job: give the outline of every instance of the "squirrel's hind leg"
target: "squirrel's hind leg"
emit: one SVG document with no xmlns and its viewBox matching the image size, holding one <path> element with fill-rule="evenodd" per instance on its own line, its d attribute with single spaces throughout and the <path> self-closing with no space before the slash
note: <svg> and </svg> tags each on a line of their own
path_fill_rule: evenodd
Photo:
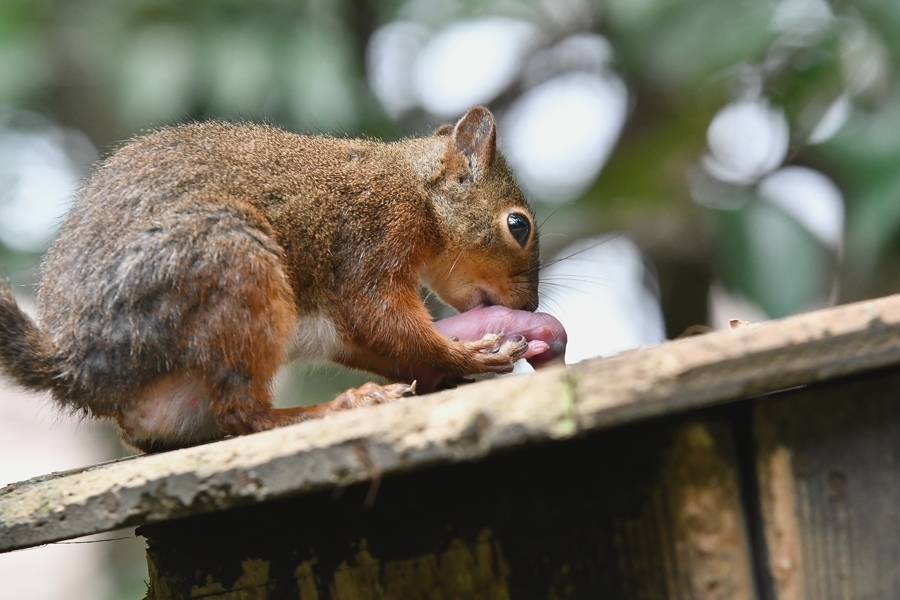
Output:
<svg viewBox="0 0 900 600">
<path fill-rule="evenodd" d="M 296 332 L 297 306 L 283 263 L 283 253 L 267 226 L 252 210 L 235 205 L 194 203 L 160 221 L 159 226 L 138 240 L 145 260 L 157 266 L 150 276 L 134 277 L 119 284 L 127 297 L 154 299 L 133 304 L 147 307 L 148 319 L 133 319 L 143 328 L 130 331 L 135 346 L 142 348 L 146 356 L 131 367 L 139 383 L 132 395 L 113 415 L 119 422 L 125 442 L 146 451 L 189 446 L 233 435 L 241 435 L 277 426 L 270 385 Z M 142 342 L 154 339 L 166 341 L 157 345 Z"/>
<path fill-rule="evenodd" d="M 210 348 L 208 362 L 200 367 L 206 380 L 214 420 L 223 435 L 242 435 L 318 418 L 330 413 L 360 407 L 392 402 L 415 390 L 415 384 L 400 383 L 385 385 L 367 383 L 358 388 L 347 390 L 332 401 L 316 405 L 286 408 L 273 408 L 271 382 L 288 349 L 296 350 L 296 328 L 298 324 L 294 300 L 279 264 L 273 264 L 251 277 L 245 272 L 241 277 L 242 286 L 230 285 L 229 305 L 243 307 L 236 314 L 249 314 L 248 318 L 239 323 L 233 311 L 214 311 L 208 318 L 223 319 L 212 327 L 204 327 L 204 331 L 217 331 L 221 334 L 208 340 L 203 344 Z M 320 344 L 329 345 L 331 332 L 328 328 L 319 327 L 326 339 L 319 339 Z"/>
<path fill-rule="evenodd" d="M 281 409 L 273 408 L 271 382 L 288 352 L 298 352 L 296 336 L 298 325 L 297 304 L 282 263 L 281 251 L 264 226 L 254 223 L 251 216 L 220 210 L 212 224 L 183 214 L 165 229 L 171 238 L 183 239 L 202 230 L 206 242 L 203 247 L 182 249 L 178 268 L 165 271 L 178 273 L 166 288 L 166 305 L 176 308 L 169 333 L 177 342 L 163 356 L 174 368 L 158 374 L 137 392 L 137 401 L 116 414 L 126 443 L 147 452 L 194 445 L 224 437 L 248 434 L 319 417 L 332 412 L 394 401 L 413 389 L 409 384 L 380 385 L 372 383 L 345 392 L 333 401 L 313 406 Z M 308 345 L 326 344 L 330 331 L 327 327 L 313 327 L 317 339 L 304 341 Z M 161 253 L 167 248 L 159 243 Z"/>
</svg>

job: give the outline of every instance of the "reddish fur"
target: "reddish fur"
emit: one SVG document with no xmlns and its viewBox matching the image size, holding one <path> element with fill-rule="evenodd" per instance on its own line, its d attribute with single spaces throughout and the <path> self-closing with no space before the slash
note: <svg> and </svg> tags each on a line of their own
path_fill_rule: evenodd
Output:
<svg viewBox="0 0 900 600">
<path fill-rule="evenodd" d="M 451 378 L 477 373 L 509 371 L 527 347 L 523 340 L 454 342 L 436 331 L 419 295 L 420 275 L 442 299 L 461 311 L 484 301 L 533 311 L 537 300 L 538 240 L 535 230 L 523 248 L 512 237 L 504 221 L 510 209 L 533 218 L 495 144 L 494 120 L 486 109 L 474 108 L 453 127 L 441 128 L 436 136 L 391 143 L 293 135 L 271 127 L 210 122 L 163 129 L 128 144 L 103 164 L 81 194 L 47 257 L 38 300 L 41 316 L 39 329 L 17 309 L 9 291 L 0 290 L 0 366 L 15 381 L 34 389 L 49 389 L 63 405 L 122 422 L 128 443 L 147 451 L 254 432 L 357 406 L 394 400 L 410 387 L 366 385 L 319 406 L 287 409 L 272 408 L 270 384 L 290 343 L 298 317 L 321 317 L 334 326 L 341 348 L 330 360 L 408 383 L 411 366 L 423 367 Z M 216 432 L 171 439 L 163 435 L 135 440 L 130 422 L 141 415 L 140 404 L 166 381 L 195 383 L 209 395 Z"/>
</svg>

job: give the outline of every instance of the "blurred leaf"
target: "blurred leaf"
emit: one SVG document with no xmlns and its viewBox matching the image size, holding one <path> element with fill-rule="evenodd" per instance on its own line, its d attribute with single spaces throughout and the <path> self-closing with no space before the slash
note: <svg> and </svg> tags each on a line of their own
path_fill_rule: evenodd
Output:
<svg viewBox="0 0 900 600">
<path fill-rule="evenodd" d="M 847 235 L 848 257 L 857 273 L 864 275 L 872 273 L 880 259 L 884 257 L 889 250 L 894 250 L 900 237 L 900 172 L 892 176 L 879 179 L 875 185 L 866 186 L 856 199 L 856 206 L 849 223 Z"/>
<path fill-rule="evenodd" d="M 646 202 L 659 205 L 673 203 L 686 204 L 688 199 L 685 174 L 690 166 L 694 164 L 705 148 L 705 126 L 712 116 L 712 112 L 689 113 L 674 111 L 668 107 L 651 106 L 632 114 L 628 120 L 620 142 L 592 188 L 586 193 L 586 199 L 602 204 L 621 198 L 627 198 L 632 202 Z M 638 108 L 645 101 L 638 99 Z"/>
<path fill-rule="evenodd" d="M 887 273 L 881 273 L 884 262 L 896 262 L 900 237 L 900 138 L 895 134 L 900 128 L 900 96 L 895 95 L 878 110 L 856 109 L 840 132 L 827 142 L 814 148 L 811 154 L 825 165 L 825 170 L 832 172 L 844 189 L 848 204 L 848 219 L 846 237 L 845 285 L 849 297 L 856 299 L 866 297 L 873 293 L 887 293 L 898 290 L 896 285 L 886 285 Z"/>
<path fill-rule="evenodd" d="M 188 29 L 180 25 L 168 24 L 154 26 L 142 29 L 135 34 L 124 49 L 118 68 L 118 80 L 120 111 L 123 120 L 130 128 L 134 129 L 183 119 L 188 116 L 199 93 L 197 65 L 197 44 Z"/>
<path fill-rule="evenodd" d="M 617 47 L 637 59 L 642 78 L 651 78 L 659 85 L 673 90 L 688 89 L 720 71 L 749 60 L 754 61 L 760 58 L 775 36 L 770 27 L 771 4 L 751 1 L 714 2 L 695 0 L 689 3 L 661 3 L 641 21 L 640 37 L 631 39 L 626 35 L 616 36 Z M 627 25 L 635 26 L 634 20 Z"/>
<path fill-rule="evenodd" d="M 313 131 L 347 132 L 355 130 L 357 124 L 356 81 L 360 75 L 355 72 L 346 37 L 342 31 L 332 28 L 317 27 L 310 24 L 298 30 L 293 41 L 287 48 L 286 72 L 289 94 L 289 108 L 292 119 L 301 128 Z"/>
<path fill-rule="evenodd" d="M 282 37 L 258 25 L 227 25 L 213 28 L 208 36 L 203 51 L 205 72 L 210 85 L 205 91 L 208 96 L 209 110 L 215 114 L 229 117 L 260 118 L 267 99 L 275 90 L 276 72 L 279 65 L 277 50 L 277 45 L 285 41 Z"/>
<path fill-rule="evenodd" d="M 813 308 L 826 297 L 830 286 L 831 265 L 828 251 L 805 229 L 783 212 L 762 201 L 751 201 L 738 211 L 714 211 L 719 227 L 719 274 L 728 287 L 737 290 L 761 306 L 770 317 L 777 318 Z"/>
<path fill-rule="evenodd" d="M 53 62 L 52 56 L 46 47 L 45 42 L 37 32 L 25 30 L 17 33 L 4 33 L 0 38 L 0 104 L 18 103 L 32 96 L 51 81 Z"/>
<path fill-rule="evenodd" d="M 897 36 L 897 31 L 900 26 L 900 4 L 892 0 L 856 0 L 853 4 L 853 8 L 862 18 L 867 25 L 880 33 L 883 41 L 889 48 L 895 60 L 900 53 L 900 36 Z"/>
</svg>

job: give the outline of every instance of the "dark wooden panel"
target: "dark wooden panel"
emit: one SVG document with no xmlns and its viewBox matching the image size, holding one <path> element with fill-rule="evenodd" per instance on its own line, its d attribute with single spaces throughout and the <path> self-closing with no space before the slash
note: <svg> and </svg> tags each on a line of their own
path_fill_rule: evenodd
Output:
<svg viewBox="0 0 900 600">
<path fill-rule="evenodd" d="M 428 598 L 675 598 L 744 599 L 755 598 L 729 427 L 725 422 L 672 419 L 623 427 L 581 439 L 502 454 L 476 463 L 450 465 L 349 487 L 337 493 L 323 493 L 142 527 L 139 532 L 148 538 L 153 597 L 157 600 L 176 598 L 391 598 L 397 600 Z"/>
<path fill-rule="evenodd" d="M 883 371 L 779 394 L 758 402 L 754 417 L 761 504 L 769 561 L 777 599 L 879 599 L 900 597 L 900 397 L 900 371 Z"/>
</svg>

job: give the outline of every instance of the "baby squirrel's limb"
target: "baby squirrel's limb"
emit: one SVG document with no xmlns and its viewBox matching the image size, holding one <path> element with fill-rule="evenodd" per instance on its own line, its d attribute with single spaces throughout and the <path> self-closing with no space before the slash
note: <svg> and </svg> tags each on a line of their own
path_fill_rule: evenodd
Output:
<svg viewBox="0 0 900 600">
<path fill-rule="evenodd" d="M 491 306 L 474 309 L 436 322 L 435 326 L 443 335 L 465 340 L 479 339 L 485 332 L 504 331 L 508 337 L 523 336 L 528 340 L 529 348 L 523 357 L 535 368 L 555 362 L 564 361 L 567 335 L 561 323 L 554 317 L 546 313 L 532 312 L 512 309 L 502 306 Z"/>
<path fill-rule="evenodd" d="M 504 331 L 509 339 L 524 337 L 528 345 L 526 352 L 521 358 L 526 360 L 536 369 L 546 365 L 564 362 L 567 335 L 561 323 L 549 314 L 510 309 L 502 306 L 492 306 L 473 309 L 441 320 L 434 323 L 435 328 L 443 335 L 455 340 L 478 340 L 488 333 L 496 331 Z M 417 381 L 417 392 L 421 394 L 453 386 L 458 383 L 472 381 L 466 378 L 452 376 L 416 365 L 410 365 L 404 370 L 410 372 L 409 379 Z"/>
</svg>

